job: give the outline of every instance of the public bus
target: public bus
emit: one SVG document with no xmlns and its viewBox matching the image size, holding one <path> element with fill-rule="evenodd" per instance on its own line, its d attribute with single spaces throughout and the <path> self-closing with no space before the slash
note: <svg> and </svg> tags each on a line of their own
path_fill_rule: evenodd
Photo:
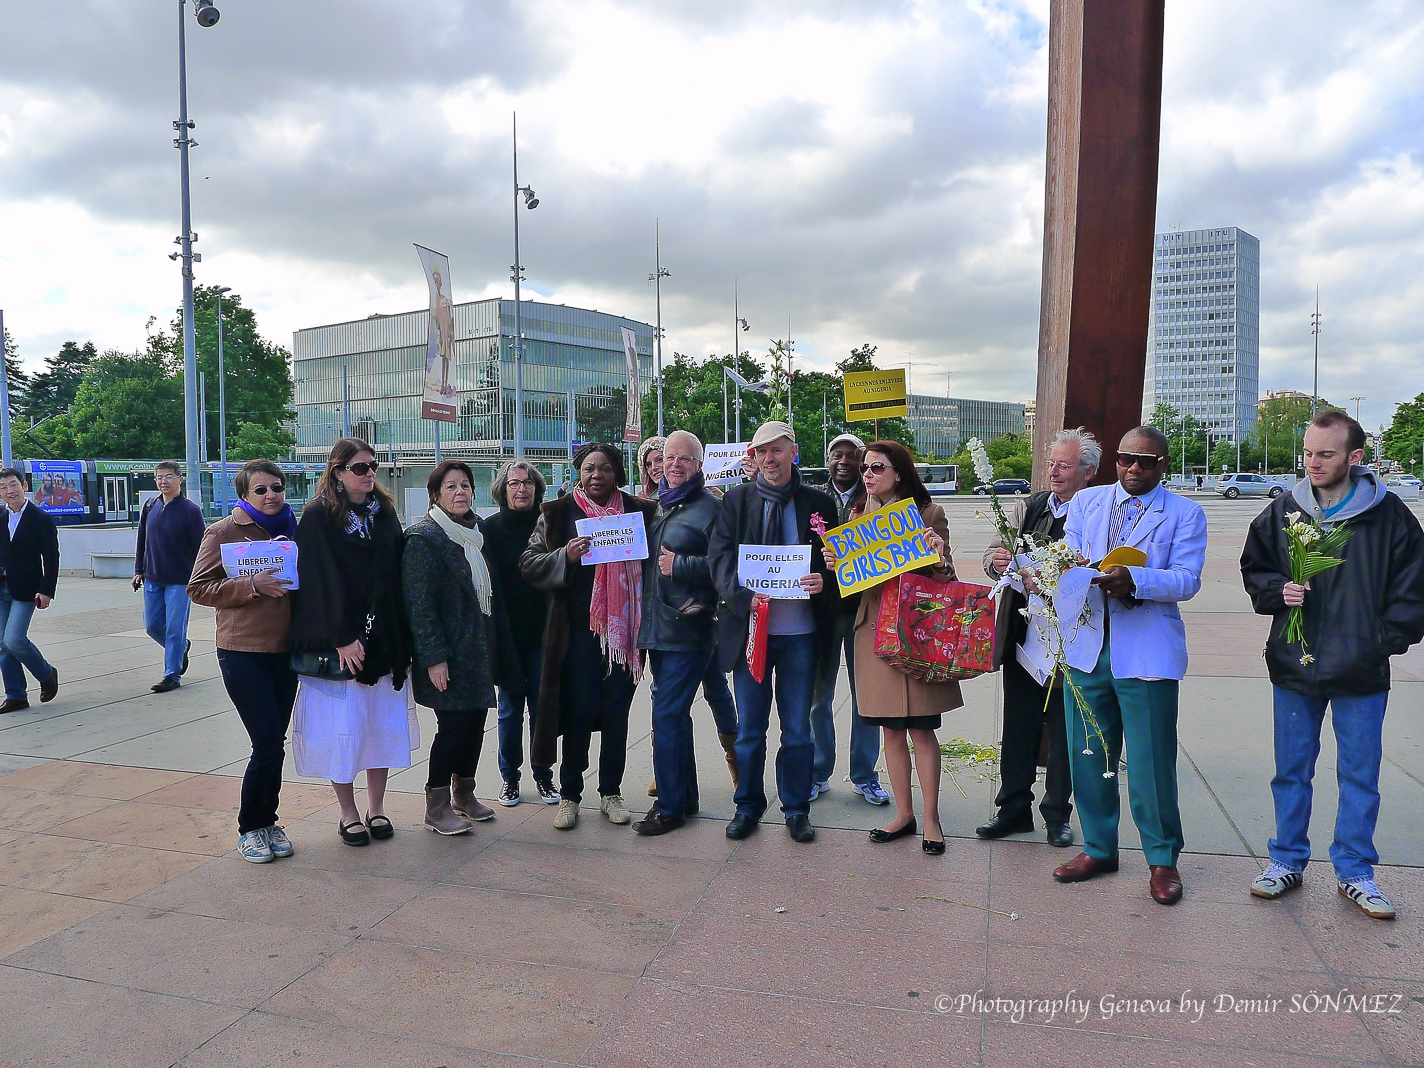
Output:
<svg viewBox="0 0 1424 1068">
<path fill-rule="evenodd" d="M 932 464 L 920 463 L 915 466 L 931 497 L 955 495 L 958 489 L 958 464 Z"/>
</svg>

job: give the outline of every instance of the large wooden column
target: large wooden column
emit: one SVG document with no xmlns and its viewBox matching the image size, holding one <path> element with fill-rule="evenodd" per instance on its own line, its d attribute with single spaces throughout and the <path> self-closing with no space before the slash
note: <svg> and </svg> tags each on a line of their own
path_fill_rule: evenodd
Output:
<svg viewBox="0 0 1424 1068">
<path fill-rule="evenodd" d="M 1083 426 L 1101 438 L 1110 457 L 1124 432 L 1141 422 L 1156 209 L 1165 0 L 1051 0 L 1045 221 L 1034 458 L 1034 485 L 1046 485 L 1046 445 L 1060 428 Z M 1115 480 L 1112 462 L 1103 463 L 1097 482 Z"/>
</svg>

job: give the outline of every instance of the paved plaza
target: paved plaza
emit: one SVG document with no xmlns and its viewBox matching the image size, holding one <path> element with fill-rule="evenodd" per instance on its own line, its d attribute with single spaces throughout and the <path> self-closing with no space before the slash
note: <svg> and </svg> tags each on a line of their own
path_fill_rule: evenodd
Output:
<svg viewBox="0 0 1424 1068">
<path fill-rule="evenodd" d="M 1269 621 L 1251 614 L 1235 561 L 1258 503 L 1203 497 L 1211 528 L 1204 590 L 1185 606 L 1192 672 L 1182 685 L 1179 774 L 1188 852 L 1180 861 L 1186 895 L 1174 909 L 1155 905 L 1124 799 L 1123 870 L 1083 885 L 1055 885 L 1050 870 L 1076 851 L 1053 850 L 1038 832 L 991 844 L 973 838 L 973 827 L 991 813 L 995 783 L 964 774 L 941 787 L 947 855 L 926 858 L 914 839 L 875 847 L 864 832 L 889 816 L 850 792 L 843 749 L 851 715 L 843 678 L 836 709 L 842 756 L 830 794 L 812 806 L 816 843 L 791 843 L 772 809 L 760 834 L 738 844 L 724 838 L 732 791 L 707 707 L 696 706 L 703 814 L 667 837 L 644 839 L 586 809 L 576 830 L 559 833 L 525 775 L 525 802 L 463 837 L 441 838 L 422 829 L 424 762 L 391 777 L 395 839 L 355 850 L 339 842 L 330 787 L 293 778 L 282 794 L 282 818 L 297 849 L 294 858 L 256 867 L 237 857 L 235 815 L 248 741 L 217 674 L 212 612 L 194 608 L 192 667 L 179 692 L 154 696 L 162 651 L 141 632 L 141 599 L 122 581 L 67 577 L 30 632 L 61 673 L 59 698 L 0 720 L 0 1065 L 371 1066 L 667 1065 L 847 1068 L 908 1065 L 1307 1065 L 1424 1064 L 1424 650 L 1398 658 L 1385 736 L 1378 880 L 1400 911 L 1395 923 L 1373 922 L 1337 895 L 1327 856 L 1336 802 L 1333 738 L 1323 739 L 1306 888 L 1276 903 L 1248 897 L 1271 833 L 1271 696 L 1261 651 Z M 940 737 L 998 742 L 998 678 L 967 682 L 965 708 L 947 716 Z M 947 505 L 961 577 L 976 579 L 991 526 L 963 496 Z M 644 684 L 633 707 L 626 792 L 631 808 L 648 807 L 650 697 Z M 492 713 L 477 781 L 483 798 L 498 788 Z M 422 758 L 435 723 L 422 709 Z"/>
</svg>

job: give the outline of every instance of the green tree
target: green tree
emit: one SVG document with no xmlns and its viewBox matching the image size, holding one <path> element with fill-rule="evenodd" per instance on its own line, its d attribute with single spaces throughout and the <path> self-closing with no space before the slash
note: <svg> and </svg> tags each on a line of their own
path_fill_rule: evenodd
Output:
<svg viewBox="0 0 1424 1068">
<path fill-rule="evenodd" d="M 142 458 L 171 458 L 183 455 L 183 394 L 181 382 L 161 352 L 151 345 L 148 352 L 128 354 L 110 350 L 96 358 L 79 385 L 68 419 L 74 449 L 79 457 Z"/>
<path fill-rule="evenodd" d="M 700 362 L 683 353 L 674 353 L 673 362 L 664 364 L 664 428 L 668 431 L 680 429 L 694 433 L 705 445 L 724 441 L 724 419 L 723 366 L 731 363 L 730 356 L 710 356 Z M 742 393 L 742 428 L 745 436 L 765 418 L 769 402 L 765 394 L 745 389 Z M 642 422 L 645 438 L 657 432 L 657 397 L 655 386 L 643 397 Z M 734 368 L 747 382 L 761 381 L 763 369 L 744 351 Z M 729 381 L 727 388 L 725 413 L 727 440 L 733 440 L 736 424 L 735 389 Z"/>
<path fill-rule="evenodd" d="M 995 478 L 1031 478 L 1032 466 L 1032 440 L 1027 435 L 1005 434 L 985 442 L 985 450 L 993 466 Z M 973 462 L 966 447 L 962 447 L 959 451 L 947 458 L 947 463 L 958 464 L 960 489 L 967 491 L 981 484 L 974 472 Z"/>
<path fill-rule="evenodd" d="M 281 428 L 274 429 L 250 422 L 241 424 L 228 440 L 228 451 L 229 461 L 244 461 L 255 459 L 281 460 L 287 458 L 295 443 L 295 437 Z"/>
<path fill-rule="evenodd" d="M 1424 448 L 1424 393 L 1420 393 L 1413 400 L 1399 404 L 1396 408 L 1390 425 L 1384 432 L 1381 451 L 1385 458 L 1400 463 L 1407 471 L 1416 472 L 1421 461 L 1421 452 Z"/>
<path fill-rule="evenodd" d="M 83 377 L 98 356 L 96 344 L 91 340 L 81 344 L 74 341 L 65 341 L 56 354 L 46 358 L 44 369 L 31 377 L 22 414 L 36 422 L 68 411 L 73 403 Z"/>
<path fill-rule="evenodd" d="M 1290 472 L 1299 464 L 1304 432 L 1312 418 L 1310 397 L 1274 397 L 1264 400 L 1259 408 L 1257 429 L 1254 436 L 1270 472 L 1283 473 Z M 1320 404 L 1321 409 L 1339 409 L 1322 398 Z"/>
<path fill-rule="evenodd" d="M 25 372 L 18 359 L 17 347 L 8 328 L 5 328 L 3 337 L 5 370 L 10 412 L 13 421 L 25 410 L 26 397 L 30 382 L 30 375 Z"/>
</svg>

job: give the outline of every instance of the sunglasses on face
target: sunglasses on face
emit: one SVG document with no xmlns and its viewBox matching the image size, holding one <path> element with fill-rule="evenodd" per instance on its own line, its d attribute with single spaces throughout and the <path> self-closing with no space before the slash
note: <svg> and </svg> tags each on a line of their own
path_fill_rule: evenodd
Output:
<svg viewBox="0 0 1424 1068">
<path fill-rule="evenodd" d="M 882 461 L 875 461 L 867 464 L 863 462 L 860 466 L 860 470 L 863 475 L 868 472 L 872 472 L 878 475 L 882 474 L 888 470 L 893 470 L 892 464 Z"/>
<path fill-rule="evenodd" d="M 284 484 L 278 483 L 270 485 L 259 485 L 251 487 L 250 493 L 260 497 L 267 495 L 269 492 L 275 494 L 284 494 Z"/>
<path fill-rule="evenodd" d="M 347 465 L 342 469 L 363 477 L 369 474 L 373 474 L 378 470 L 380 465 L 378 461 L 360 462 Z"/>
<path fill-rule="evenodd" d="M 1147 454 L 1124 452 L 1119 452 L 1116 459 L 1117 465 L 1125 469 L 1132 467 L 1134 463 L 1144 472 L 1149 472 L 1157 469 L 1163 458 L 1155 454 Z"/>
</svg>

